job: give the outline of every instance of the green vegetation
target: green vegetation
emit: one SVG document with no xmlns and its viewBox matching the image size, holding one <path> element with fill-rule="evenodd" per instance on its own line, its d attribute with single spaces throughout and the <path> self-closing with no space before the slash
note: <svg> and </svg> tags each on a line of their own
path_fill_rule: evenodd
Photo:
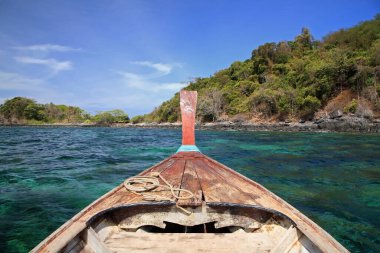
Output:
<svg viewBox="0 0 380 253">
<path fill-rule="evenodd" d="M 100 112 L 93 116 L 87 113 L 79 107 L 62 105 L 56 105 L 52 103 L 46 104 L 38 104 L 35 100 L 22 97 L 15 97 L 4 102 L 4 104 L 0 105 L 0 124 L 33 124 L 56 123 L 81 123 L 92 124 L 107 125 L 113 123 L 129 123 L 129 116 L 122 110 L 115 110 Z"/>
<path fill-rule="evenodd" d="M 123 111 L 118 109 L 117 110 L 113 110 L 109 111 L 101 112 L 97 114 L 92 118 L 95 123 L 103 125 L 107 125 L 113 123 L 127 123 L 129 122 L 129 118 L 127 114 Z"/>
<path fill-rule="evenodd" d="M 380 13 L 372 20 L 364 22 L 350 29 L 344 29 L 328 35 L 321 41 L 315 40 L 307 28 L 303 28 L 301 33 L 292 41 L 284 41 L 277 43 L 267 43 L 260 46 L 252 52 L 251 58 L 244 61 L 235 61 L 229 68 L 219 71 L 210 77 L 194 79 L 185 89 L 198 91 L 198 106 L 197 113 L 198 120 L 205 121 L 213 121 L 221 119 L 232 119 L 244 115 L 250 117 L 254 115 L 266 119 L 270 118 L 281 119 L 293 118 L 312 119 L 315 113 L 326 105 L 329 100 L 344 90 L 350 90 L 372 103 L 374 109 L 380 109 L 378 96 L 380 89 Z M 173 122 L 180 119 L 179 102 L 178 92 L 172 99 L 163 103 L 150 114 L 133 119 L 137 122 Z M 354 112 L 358 107 L 359 100 L 353 102 L 345 111 Z"/>
<path fill-rule="evenodd" d="M 353 99 L 344 109 L 345 112 L 348 113 L 355 113 L 356 109 L 357 111 L 358 103 L 356 99 Z"/>
<path fill-rule="evenodd" d="M 132 117 L 130 121 L 131 123 L 135 124 L 144 122 L 144 115 L 138 115 L 133 117 Z"/>
</svg>

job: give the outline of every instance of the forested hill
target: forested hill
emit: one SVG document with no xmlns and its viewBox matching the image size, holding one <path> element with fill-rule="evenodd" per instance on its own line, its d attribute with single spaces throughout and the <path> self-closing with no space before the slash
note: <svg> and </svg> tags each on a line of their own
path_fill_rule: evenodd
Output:
<svg viewBox="0 0 380 253">
<path fill-rule="evenodd" d="M 344 113 L 369 118 L 379 116 L 380 106 L 379 98 L 380 90 L 380 13 L 372 20 L 363 22 L 349 29 L 343 29 L 325 36 L 321 41 L 315 40 L 307 28 L 303 28 L 301 33 L 292 41 L 284 41 L 277 43 L 266 43 L 253 50 L 250 58 L 244 61 L 236 61 L 229 67 L 219 71 L 209 77 L 195 79 L 185 89 L 198 91 L 198 101 L 197 118 L 201 121 L 232 120 L 310 120 L 329 111 L 340 110 Z M 178 93 L 171 99 L 163 103 L 150 114 L 135 118 L 134 122 L 174 122 L 180 120 L 179 101 Z"/>
<path fill-rule="evenodd" d="M 122 110 L 118 109 L 100 112 L 95 115 L 91 115 L 80 108 L 76 106 L 60 105 L 52 104 L 54 103 L 42 104 L 38 103 L 33 99 L 22 97 L 16 97 L 7 100 L 2 104 L 0 104 L 0 125 L 9 125 L 30 124 L 34 125 L 39 124 L 77 124 L 81 123 L 86 124 L 105 125 L 109 125 L 113 123 L 129 123 L 129 116 Z"/>
</svg>

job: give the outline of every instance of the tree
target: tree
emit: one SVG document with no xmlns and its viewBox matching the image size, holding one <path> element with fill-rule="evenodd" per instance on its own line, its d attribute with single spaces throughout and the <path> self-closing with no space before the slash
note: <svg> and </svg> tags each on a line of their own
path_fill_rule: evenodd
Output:
<svg viewBox="0 0 380 253">
<path fill-rule="evenodd" d="M 258 85 L 258 84 L 255 83 L 251 81 L 245 80 L 237 83 L 236 85 L 240 92 L 240 94 L 242 94 L 247 97 L 249 97 L 251 95 Z"/>
<path fill-rule="evenodd" d="M 27 105 L 24 110 L 24 114 L 27 119 L 32 120 L 41 121 L 45 119 L 45 109 L 44 105 L 40 104 L 33 103 L 28 105 Z"/>
<path fill-rule="evenodd" d="M 20 97 L 16 97 L 9 100 L 6 100 L 4 104 L 0 106 L 0 111 L 4 118 L 11 123 L 18 123 L 23 120 L 25 119 L 25 108 L 29 105 L 37 103 L 33 100 L 28 98 Z"/>
<path fill-rule="evenodd" d="M 127 114 L 122 110 L 116 109 L 117 110 L 113 110 L 101 112 L 97 113 L 93 118 L 93 119 L 97 124 L 104 125 L 108 125 L 114 123 L 127 123 L 129 122 L 129 118 Z"/>
<path fill-rule="evenodd" d="M 114 119 L 111 113 L 107 112 L 98 112 L 93 118 L 94 122 L 101 125 L 108 125 L 114 122 Z"/>
<path fill-rule="evenodd" d="M 300 111 L 300 114 L 301 118 L 308 120 L 312 119 L 314 115 L 315 112 L 321 107 L 321 103 L 319 99 L 313 96 L 309 95 L 305 97 L 301 96 L 298 96 L 296 100 Z"/>
<path fill-rule="evenodd" d="M 108 111 L 113 117 L 114 118 L 114 122 L 121 123 L 127 123 L 129 122 L 129 118 L 128 114 L 126 114 L 123 110 L 117 109 L 109 111 Z"/>
<path fill-rule="evenodd" d="M 143 115 L 139 115 L 132 117 L 130 121 L 131 121 L 131 123 L 135 124 L 144 122 L 144 120 L 145 120 Z"/>
<path fill-rule="evenodd" d="M 264 117 L 268 117 L 278 112 L 277 97 L 277 92 L 266 89 L 261 89 L 253 93 L 250 98 L 250 107 L 252 112 L 257 113 L 261 113 Z"/>
<path fill-rule="evenodd" d="M 218 90 L 214 89 L 210 91 L 209 91 L 205 94 L 199 97 L 198 102 L 197 114 L 199 118 L 203 121 L 214 121 L 219 118 L 219 117 L 223 110 L 223 104 L 224 106 L 223 97 L 223 93 Z"/>
<path fill-rule="evenodd" d="M 292 55 L 291 51 L 291 47 L 290 47 L 288 42 L 284 41 L 280 42 L 276 45 L 276 51 L 275 60 L 274 58 L 275 63 L 284 63 L 288 62 Z"/>
<path fill-rule="evenodd" d="M 358 65 L 354 67 L 356 67 L 356 72 L 354 76 L 353 75 L 352 80 L 354 87 L 353 87 L 357 92 L 358 96 L 358 100 L 359 98 L 360 93 L 363 89 L 364 88 L 368 86 L 373 85 L 374 81 L 375 81 L 374 76 L 374 72 L 372 68 L 368 66 Z"/>
<path fill-rule="evenodd" d="M 296 49 L 302 53 L 302 54 L 306 52 L 305 51 L 312 49 L 314 39 L 311 34 L 309 29 L 304 27 L 305 28 L 302 28 L 301 34 L 296 37 L 295 40 L 295 45 Z"/>
<path fill-rule="evenodd" d="M 45 115 L 48 121 L 59 121 L 63 120 L 64 116 L 64 115 L 62 111 L 59 107 L 52 103 L 50 103 L 45 105 Z"/>
</svg>

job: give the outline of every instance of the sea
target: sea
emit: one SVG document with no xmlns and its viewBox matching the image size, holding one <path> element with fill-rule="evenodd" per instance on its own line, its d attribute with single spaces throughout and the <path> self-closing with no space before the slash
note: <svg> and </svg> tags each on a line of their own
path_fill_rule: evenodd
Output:
<svg viewBox="0 0 380 253">
<path fill-rule="evenodd" d="M 82 127 L 0 127 L 0 252 L 28 252 L 47 236 L 87 205 L 128 178 L 157 163 L 176 152 L 181 142 L 181 131 L 177 129 L 158 129 Z M 261 184 L 294 206 L 322 227 L 352 252 L 380 252 L 380 134 L 340 133 L 308 133 L 217 131 L 196 131 L 197 145 L 201 152 L 226 165 Z"/>
</svg>

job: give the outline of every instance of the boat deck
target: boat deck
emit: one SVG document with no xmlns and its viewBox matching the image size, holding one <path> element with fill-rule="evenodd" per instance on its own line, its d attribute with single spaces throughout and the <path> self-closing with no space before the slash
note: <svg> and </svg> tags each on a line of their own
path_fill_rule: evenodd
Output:
<svg viewBox="0 0 380 253">
<path fill-rule="evenodd" d="M 274 244 L 270 236 L 257 233 L 235 233 L 223 234 L 201 233 L 185 233 L 181 234 L 177 233 L 147 233 L 145 234 L 129 232 L 121 232 L 105 241 L 105 246 L 113 252 L 160 252 L 164 253 L 171 252 L 216 252 L 220 253 L 241 252 L 270 252 Z M 232 242 L 240 242 L 238 243 L 230 243 Z M 164 242 L 171 242 L 169 243 L 162 243 Z"/>
<path fill-rule="evenodd" d="M 140 173 L 139 176 L 150 175 L 151 172 L 157 172 L 172 185 L 178 188 L 189 190 L 194 193 L 195 197 L 189 200 L 179 200 L 178 204 L 189 209 L 201 206 L 202 204 L 215 203 L 243 204 L 254 205 L 279 212 L 291 219 L 299 230 L 311 240 L 323 251 L 331 251 L 332 248 L 339 252 L 346 252 L 346 249 L 337 242 L 327 233 L 317 225 L 293 207 L 269 191 L 259 184 L 245 177 L 229 168 L 198 152 L 180 152 L 173 155 L 154 166 Z M 42 252 L 56 252 L 63 248 L 75 235 L 81 232 L 87 227 L 90 220 L 95 216 L 108 210 L 124 206 L 147 202 L 141 195 L 129 191 L 121 184 L 113 190 L 106 194 L 79 213 L 66 223 L 39 245 L 35 248 Z M 172 197 L 170 191 L 160 191 L 160 196 Z M 181 242 L 185 245 L 187 240 L 185 239 Z"/>
</svg>

